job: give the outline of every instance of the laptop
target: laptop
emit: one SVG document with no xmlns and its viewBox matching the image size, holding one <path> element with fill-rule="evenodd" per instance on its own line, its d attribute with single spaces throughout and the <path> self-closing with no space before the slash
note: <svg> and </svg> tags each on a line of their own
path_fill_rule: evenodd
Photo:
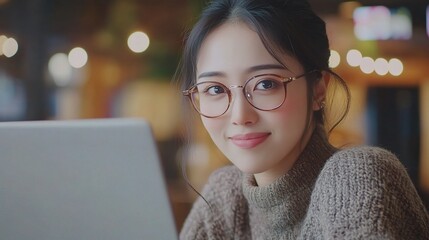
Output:
<svg viewBox="0 0 429 240">
<path fill-rule="evenodd" d="M 78 240 L 159 239 L 177 239 L 177 232 L 160 161 L 155 142 L 149 124 L 141 119 L 95 119 L 89 120 L 7 122 L 0 123 L 0 240 Z"/>
</svg>

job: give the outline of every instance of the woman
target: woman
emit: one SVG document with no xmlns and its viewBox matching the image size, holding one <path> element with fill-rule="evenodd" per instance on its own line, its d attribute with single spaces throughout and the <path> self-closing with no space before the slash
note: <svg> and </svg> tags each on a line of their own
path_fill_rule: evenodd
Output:
<svg viewBox="0 0 429 240">
<path fill-rule="evenodd" d="M 330 51 L 324 22 L 312 11 L 308 3 L 303 0 L 217 0 L 210 3 L 188 36 L 179 73 L 184 85 L 184 93 L 201 116 L 202 122 L 215 144 L 234 165 L 215 170 L 202 192 L 202 197 L 195 202 L 181 232 L 180 239 L 429 239 L 428 215 L 418 195 L 403 166 L 393 154 L 383 149 L 372 147 L 358 147 L 339 150 L 330 145 L 324 127 L 324 112 L 327 99 L 328 82 L 338 80 L 348 94 L 348 90 L 343 81 L 329 69 L 328 62 Z"/>
</svg>

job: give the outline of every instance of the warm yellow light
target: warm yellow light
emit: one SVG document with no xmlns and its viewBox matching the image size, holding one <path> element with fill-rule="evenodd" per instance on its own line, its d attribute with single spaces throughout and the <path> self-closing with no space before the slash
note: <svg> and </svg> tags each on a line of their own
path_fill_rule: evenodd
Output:
<svg viewBox="0 0 429 240">
<path fill-rule="evenodd" d="M 68 55 L 68 60 L 71 66 L 75 68 L 80 68 L 86 65 L 88 59 L 88 55 L 86 51 L 83 48 L 77 47 L 71 50 Z"/>
<path fill-rule="evenodd" d="M 131 34 L 128 39 L 128 47 L 134 52 L 139 53 L 143 52 L 149 47 L 150 41 L 150 40 L 147 34 L 143 32 L 135 32 Z"/>
<path fill-rule="evenodd" d="M 338 67 L 341 61 L 341 59 L 340 55 L 337 51 L 333 50 L 330 50 L 331 54 L 329 60 L 329 66 L 330 68 L 334 68 Z"/>
<path fill-rule="evenodd" d="M 4 41 L 2 47 L 2 51 L 5 56 L 9 58 L 13 56 L 17 53 L 18 49 L 18 45 L 17 41 L 13 38 L 8 38 L 8 39 Z"/>
<path fill-rule="evenodd" d="M 361 52 L 355 49 L 350 49 L 352 50 L 349 50 L 346 56 L 347 63 L 351 66 L 353 67 L 357 67 L 360 66 L 362 60 L 362 56 Z"/>
<path fill-rule="evenodd" d="M 375 71 L 378 75 L 382 76 L 386 75 L 389 71 L 389 65 L 387 60 L 383 58 L 379 58 L 374 61 Z"/>
<path fill-rule="evenodd" d="M 392 74 L 394 76 L 398 76 L 402 74 L 404 69 L 402 62 L 398 59 L 394 58 L 390 60 L 388 64 L 388 68 L 391 75 Z"/>
</svg>

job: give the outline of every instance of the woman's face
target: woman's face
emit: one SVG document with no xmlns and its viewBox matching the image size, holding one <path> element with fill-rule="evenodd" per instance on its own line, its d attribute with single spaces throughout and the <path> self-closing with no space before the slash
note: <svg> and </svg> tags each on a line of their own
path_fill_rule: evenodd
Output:
<svg viewBox="0 0 429 240">
<path fill-rule="evenodd" d="M 227 112 L 218 118 L 207 118 L 202 116 L 202 122 L 214 142 L 230 161 L 242 171 L 248 173 L 253 173 L 259 185 L 268 184 L 287 172 L 291 167 L 301 152 L 307 137 L 302 138 L 306 127 L 307 105 L 307 93 L 305 76 L 288 84 L 287 89 L 287 98 L 280 108 L 270 111 L 262 111 L 255 108 L 247 102 L 241 88 L 231 88 L 232 94 L 231 104 Z M 243 85 L 245 81 L 256 75 L 263 74 L 275 74 L 287 77 L 293 77 L 304 73 L 303 68 L 295 58 L 285 55 L 283 59 L 288 68 L 287 70 L 274 58 L 268 52 L 257 34 L 244 23 L 240 22 L 227 22 L 219 27 L 209 34 L 202 44 L 197 60 L 197 82 L 210 81 L 217 81 L 228 87 L 234 85 Z"/>
</svg>

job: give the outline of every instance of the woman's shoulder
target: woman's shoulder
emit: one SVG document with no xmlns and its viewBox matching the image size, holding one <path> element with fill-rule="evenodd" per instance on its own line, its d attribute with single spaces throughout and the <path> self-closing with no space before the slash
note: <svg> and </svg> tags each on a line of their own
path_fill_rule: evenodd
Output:
<svg viewBox="0 0 429 240">
<path fill-rule="evenodd" d="M 340 149 L 329 158 L 326 163 L 324 169 L 333 168 L 346 168 L 350 169 L 357 168 L 383 168 L 402 171 L 406 169 L 404 167 L 395 154 L 385 149 L 380 147 L 368 146 L 356 146 L 351 148 Z"/>
<path fill-rule="evenodd" d="M 370 146 L 357 146 L 344 149 L 342 149 L 333 154 L 326 162 L 318 178 L 317 184 L 328 186 L 334 183 L 337 185 L 341 182 L 345 184 L 349 184 L 368 187 L 374 190 L 377 188 L 382 188 L 387 185 L 397 188 L 407 188 L 413 185 L 406 169 L 394 153 L 382 148 Z"/>
<path fill-rule="evenodd" d="M 393 153 L 386 149 L 380 147 L 361 145 L 363 146 L 358 146 L 350 147 L 342 149 L 340 149 L 330 158 L 337 158 L 350 159 L 348 158 L 367 160 L 371 160 L 375 158 L 380 159 L 390 159 L 392 158 L 397 159 L 394 153 Z"/>
<path fill-rule="evenodd" d="M 419 236 L 412 239 L 426 239 L 428 235 L 428 215 L 404 166 L 393 153 L 383 148 L 366 146 L 360 146 L 339 150 L 328 159 L 317 180 L 313 191 L 311 204 L 314 217 L 327 224 L 325 227 L 336 234 L 343 234 L 342 229 L 349 229 L 351 224 L 359 231 L 349 231 L 357 236 L 372 236 L 377 233 L 381 233 L 396 236 L 401 239 L 406 236 Z M 397 224 L 397 219 L 401 219 L 401 223 Z"/>
<path fill-rule="evenodd" d="M 365 200 L 370 194 L 373 200 L 388 201 L 385 199 L 397 199 L 394 201 L 402 201 L 407 202 L 412 201 L 420 206 L 420 200 L 414 185 L 411 180 L 405 167 L 393 153 L 385 149 L 379 147 L 365 146 L 358 146 L 345 149 L 339 150 L 328 159 L 319 176 L 316 182 L 316 189 L 323 192 L 329 189 L 334 194 L 342 193 L 347 197 L 352 198 L 358 196 Z M 368 195 L 363 196 L 363 192 Z"/>
</svg>

